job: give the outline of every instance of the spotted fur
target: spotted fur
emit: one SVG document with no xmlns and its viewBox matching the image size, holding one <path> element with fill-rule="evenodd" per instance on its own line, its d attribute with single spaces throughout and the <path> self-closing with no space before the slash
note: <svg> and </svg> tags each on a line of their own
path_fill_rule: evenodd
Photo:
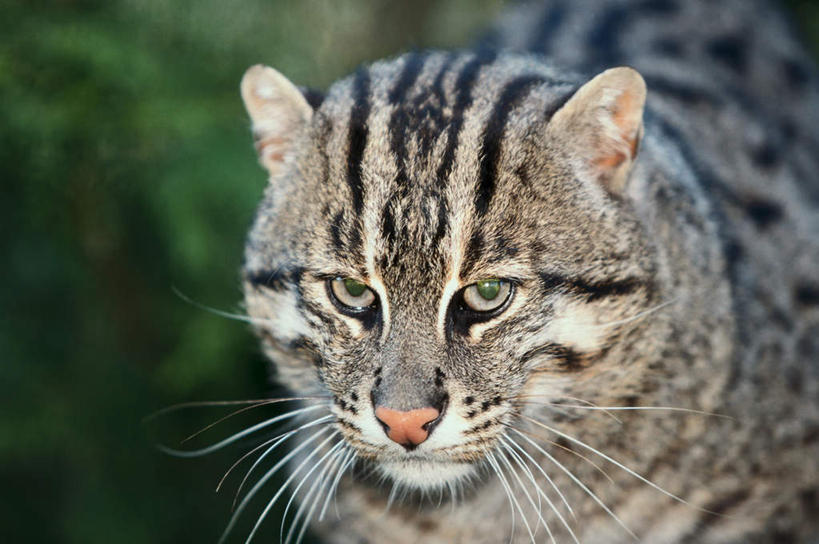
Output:
<svg viewBox="0 0 819 544">
<path fill-rule="evenodd" d="M 724 2 L 556 0 L 522 5 L 510 11 L 474 51 L 414 52 L 364 67 L 309 101 L 275 71 L 258 67 L 250 70 L 242 91 L 254 122 L 260 158 L 272 177 L 247 242 L 244 285 L 247 308 L 283 383 L 299 395 L 331 395 L 335 427 L 355 454 L 358 468 L 340 480 L 340 516 L 313 527 L 327 542 L 457 542 L 550 541 L 543 522 L 557 542 L 630 542 L 632 532 L 643 542 L 804 542 L 818 531 L 819 495 L 819 207 L 816 74 L 781 15 L 764 1 L 729 0 Z M 399 410 L 441 405 L 445 412 L 427 440 L 410 452 L 390 441 L 373 413 L 375 396 Z M 462 312 L 462 288 L 488 277 L 510 280 L 514 293 L 500 311 L 488 316 Z M 346 315 L 326 287 L 336 276 L 360 279 L 375 292 L 377 303 L 366 315 Z M 392 483 L 407 491 L 406 501 L 384 513 Z M 625 63 L 640 71 L 649 89 L 643 116 L 641 77 L 626 69 L 594 74 Z M 535 513 L 536 484 L 555 504 Z M 451 508 L 423 499 L 442 491 Z M 658 408 L 607 413 L 592 407 Z"/>
</svg>

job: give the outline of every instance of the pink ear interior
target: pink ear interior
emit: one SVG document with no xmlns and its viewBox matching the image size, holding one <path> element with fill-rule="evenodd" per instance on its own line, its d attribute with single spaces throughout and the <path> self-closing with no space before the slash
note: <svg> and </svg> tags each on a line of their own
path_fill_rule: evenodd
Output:
<svg viewBox="0 0 819 544">
<path fill-rule="evenodd" d="M 612 170 L 618 168 L 626 160 L 633 160 L 636 156 L 639 145 L 640 123 L 642 108 L 642 102 L 632 91 L 626 90 L 616 98 L 611 108 L 611 118 L 613 122 L 620 130 L 620 136 L 626 147 L 628 155 L 622 151 L 616 151 L 609 149 L 610 153 L 601 154 L 595 161 L 595 166 L 601 170 Z"/>
<path fill-rule="evenodd" d="M 255 145 L 261 163 L 272 176 L 279 172 L 287 154 L 291 150 L 299 135 L 311 118 L 313 111 L 300 91 L 280 73 L 269 67 L 257 65 L 247 70 L 241 82 L 241 93 L 247 110 L 252 120 Z"/>
<path fill-rule="evenodd" d="M 642 130 L 642 117 L 646 94 L 645 84 L 641 75 L 631 68 L 621 67 L 607 70 L 598 75 L 581 87 L 553 117 L 549 129 L 556 144 L 563 149 L 574 168 L 613 194 L 621 193 L 626 184 L 631 167 L 638 151 Z"/>
</svg>

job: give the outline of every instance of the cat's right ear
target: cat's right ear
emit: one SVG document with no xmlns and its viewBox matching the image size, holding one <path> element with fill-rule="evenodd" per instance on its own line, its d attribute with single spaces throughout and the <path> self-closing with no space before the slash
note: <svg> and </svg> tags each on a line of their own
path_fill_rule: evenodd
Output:
<svg viewBox="0 0 819 544">
<path fill-rule="evenodd" d="M 593 179 L 613 195 L 621 194 L 624 190 L 638 150 L 643 131 L 643 113 L 646 97 L 646 85 L 642 77 L 636 70 L 626 67 L 607 69 L 582 86 L 553 116 L 547 128 L 551 138 L 580 173 Z"/>
<path fill-rule="evenodd" d="M 241 81 L 241 94 L 247 111 L 251 119 L 255 145 L 261 163 L 272 176 L 278 174 L 286 157 L 299 137 L 309 124 L 314 111 L 304 94 L 284 76 L 273 68 L 256 64 L 247 70 Z"/>
</svg>

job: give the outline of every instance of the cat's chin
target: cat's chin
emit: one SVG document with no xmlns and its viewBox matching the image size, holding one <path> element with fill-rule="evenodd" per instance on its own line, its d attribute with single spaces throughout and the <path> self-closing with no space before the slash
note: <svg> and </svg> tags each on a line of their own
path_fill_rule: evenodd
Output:
<svg viewBox="0 0 819 544">
<path fill-rule="evenodd" d="M 475 473 L 475 465 L 469 462 L 445 461 L 406 458 L 378 462 L 378 471 L 384 476 L 392 480 L 398 485 L 421 491 L 434 490 L 470 479 Z"/>
</svg>

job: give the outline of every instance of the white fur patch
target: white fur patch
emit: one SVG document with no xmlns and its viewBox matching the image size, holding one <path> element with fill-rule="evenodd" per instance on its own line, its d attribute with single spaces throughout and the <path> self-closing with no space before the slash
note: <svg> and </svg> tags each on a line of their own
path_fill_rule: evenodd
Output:
<svg viewBox="0 0 819 544">
<path fill-rule="evenodd" d="M 269 327 L 276 337 L 290 339 L 309 335 L 311 331 L 302 314 L 297 308 L 297 304 L 296 295 L 289 291 L 276 292 L 266 291 L 264 296 L 269 300 L 268 308 L 274 309 L 273 314 L 268 317 Z"/>
<path fill-rule="evenodd" d="M 575 304 L 567 303 L 558 309 L 554 318 L 547 327 L 546 332 L 549 339 L 556 343 L 572 347 L 580 351 L 594 351 L 601 348 L 604 340 L 604 330 L 598 325 L 599 313 L 594 308 L 584 304 Z"/>
</svg>

